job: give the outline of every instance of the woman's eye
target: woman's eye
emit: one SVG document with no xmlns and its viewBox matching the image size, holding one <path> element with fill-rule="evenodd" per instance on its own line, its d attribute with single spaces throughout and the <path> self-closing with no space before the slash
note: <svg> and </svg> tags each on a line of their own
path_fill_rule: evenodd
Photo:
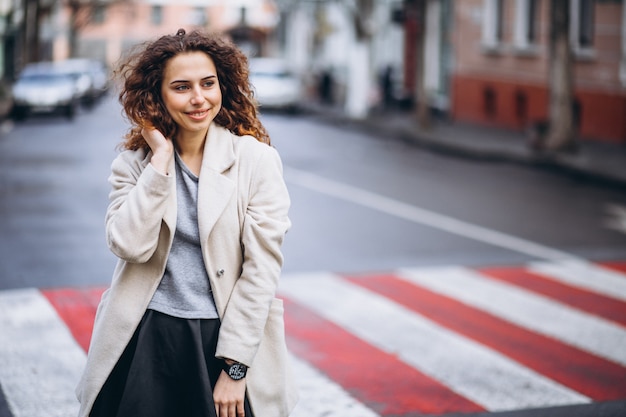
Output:
<svg viewBox="0 0 626 417">
<path fill-rule="evenodd" d="M 179 85 L 175 87 L 175 90 L 179 91 L 183 91 L 187 89 L 188 87 L 185 85 Z"/>
<path fill-rule="evenodd" d="M 204 83 L 204 86 L 207 87 L 211 87 L 215 84 L 214 81 L 208 81 Z"/>
</svg>

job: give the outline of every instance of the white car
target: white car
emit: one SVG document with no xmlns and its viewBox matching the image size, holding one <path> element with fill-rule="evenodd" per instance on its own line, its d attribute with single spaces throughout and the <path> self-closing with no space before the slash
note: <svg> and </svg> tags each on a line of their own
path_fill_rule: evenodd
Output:
<svg viewBox="0 0 626 417">
<path fill-rule="evenodd" d="M 72 58 L 52 63 L 55 69 L 59 73 L 69 74 L 74 79 L 77 90 L 82 102 L 88 106 L 93 105 L 98 98 L 105 92 L 108 86 L 108 76 L 103 65 L 97 61 L 84 58 Z"/>
<path fill-rule="evenodd" d="M 253 87 L 256 97 L 261 109 L 269 108 L 274 109 L 282 109 L 290 111 L 297 111 L 301 101 L 303 89 L 301 79 L 291 71 L 285 61 L 281 59 L 271 58 L 253 58 L 249 60 L 250 74 L 250 81 Z"/>
<path fill-rule="evenodd" d="M 50 63 L 37 63 L 26 66 L 13 86 L 12 90 L 14 102 L 13 112 L 16 118 L 21 119 L 32 113 L 42 113 L 61 112 L 71 120 L 75 115 L 80 97 L 76 88 L 75 80 L 69 75 L 57 72 Z"/>
</svg>

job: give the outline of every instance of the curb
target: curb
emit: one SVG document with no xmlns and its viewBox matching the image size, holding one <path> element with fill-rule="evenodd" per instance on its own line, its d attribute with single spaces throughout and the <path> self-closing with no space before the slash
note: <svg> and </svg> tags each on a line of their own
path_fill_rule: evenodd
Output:
<svg viewBox="0 0 626 417">
<path fill-rule="evenodd" d="M 577 178 L 596 181 L 617 186 L 626 186 L 626 172 L 614 172 L 605 166 L 594 164 L 582 153 L 574 154 L 558 153 L 552 154 L 537 152 L 530 150 L 511 150 L 495 149 L 478 145 L 464 145 L 458 142 L 448 140 L 434 133 L 420 132 L 404 126 L 394 126 L 381 124 L 377 119 L 369 119 L 361 120 L 349 118 L 340 111 L 333 113 L 312 107 L 306 107 L 304 113 L 327 123 L 357 129 L 366 134 L 379 136 L 393 137 L 427 150 L 447 155 L 486 162 L 502 162 L 515 163 L 558 171 Z"/>
</svg>

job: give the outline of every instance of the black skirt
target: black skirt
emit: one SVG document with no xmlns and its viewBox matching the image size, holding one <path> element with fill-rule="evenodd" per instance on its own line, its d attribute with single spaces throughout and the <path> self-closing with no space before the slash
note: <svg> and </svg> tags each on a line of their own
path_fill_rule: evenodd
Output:
<svg viewBox="0 0 626 417">
<path fill-rule="evenodd" d="M 220 324 L 219 319 L 182 319 L 151 310 L 147 310 L 132 338 L 101 390 L 90 413 L 90 417 L 217 417 L 212 392 L 222 368 L 222 360 L 215 358 L 216 347 Z M 253 417 L 247 398 L 244 403 L 245 417 Z"/>
</svg>

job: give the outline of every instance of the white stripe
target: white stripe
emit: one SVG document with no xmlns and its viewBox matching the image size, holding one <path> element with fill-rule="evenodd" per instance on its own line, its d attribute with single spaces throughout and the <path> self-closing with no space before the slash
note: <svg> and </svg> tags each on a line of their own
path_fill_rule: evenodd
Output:
<svg viewBox="0 0 626 417">
<path fill-rule="evenodd" d="M 624 301 L 626 301 L 626 275 L 585 261 L 563 261 L 554 263 L 541 262 L 531 263 L 527 269 L 531 271 L 565 283 Z"/>
<path fill-rule="evenodd" d="M 450 389 L 481 405 L 488 410 L 495 411 L 590 402 L 588 398 L 544 377 L 537 373 L 482 345 L 448 330 L 419 315 L 381 296 L 328 274 L 291 276 L 281 281 L 280 292 L 313 310 L 371 344 L 389 353 L 396 355 L 400 360 L 447 385 Z"/>
<path fill-rule="evenodd" d="M 626 330 L 620 326 L 599 317 L 591 315 L 548 298 L 509 284 L 487 278 L 474 271 L 460 267 L 443 267 L 435 268 L 406 269 L 399 271 L 399 276 L 419 285 L 488 312 L 532 331 L 558 339 L 563 342 L 626 366 Z"/>
<path fill-rule="evenodd" d="M 78 415 L 78 404 L 74 392 L 86 359 L 85 355 L 45 297 L 35 289 L 0 291 L 0 382 L 10 409 L 14 417 L 64 417 Z"/>
<path fill-rule="evenodd" d="M 343 200 L 360 205 L 416 223 L 445 231 L 449 233 L 461 236 L 538 258 L 548 260 L 579 259 L 573 255 L 530 241 L 450 217 L 377 194 L 350 185 L 327 179 L 297 169 L 285 167 L 285 176 L 287 181 L 302 187 Z"/>
<path fill-rule="evenodd" d="M 379 415 L 356 400 L 336 383 L 329 379 L 307 363 L 292 356 L 291 360 L 296 375 L 300 391 L 300 400 L 290 417 L 311 417 L 315 416 L 324 417 L 381 417 Z"/>
<path fill-rule="evenodd" d="M 74 391 L 85 362 L 85 355 L 53 308 L 42 294 L 34 289 L 0 291 L 0 333 L 2 337 L 0 344 L 0 382 L 14 417 L 65 417 L 77 415 L 78 407 Z M 292 363 L 297 376 L 302 398 L 293 412 L 292 417 L 324 416 L 329 417 L 381 417 L 359 402 L 337 384 L 303 361 L 292 356 Z"/>
</svg>

